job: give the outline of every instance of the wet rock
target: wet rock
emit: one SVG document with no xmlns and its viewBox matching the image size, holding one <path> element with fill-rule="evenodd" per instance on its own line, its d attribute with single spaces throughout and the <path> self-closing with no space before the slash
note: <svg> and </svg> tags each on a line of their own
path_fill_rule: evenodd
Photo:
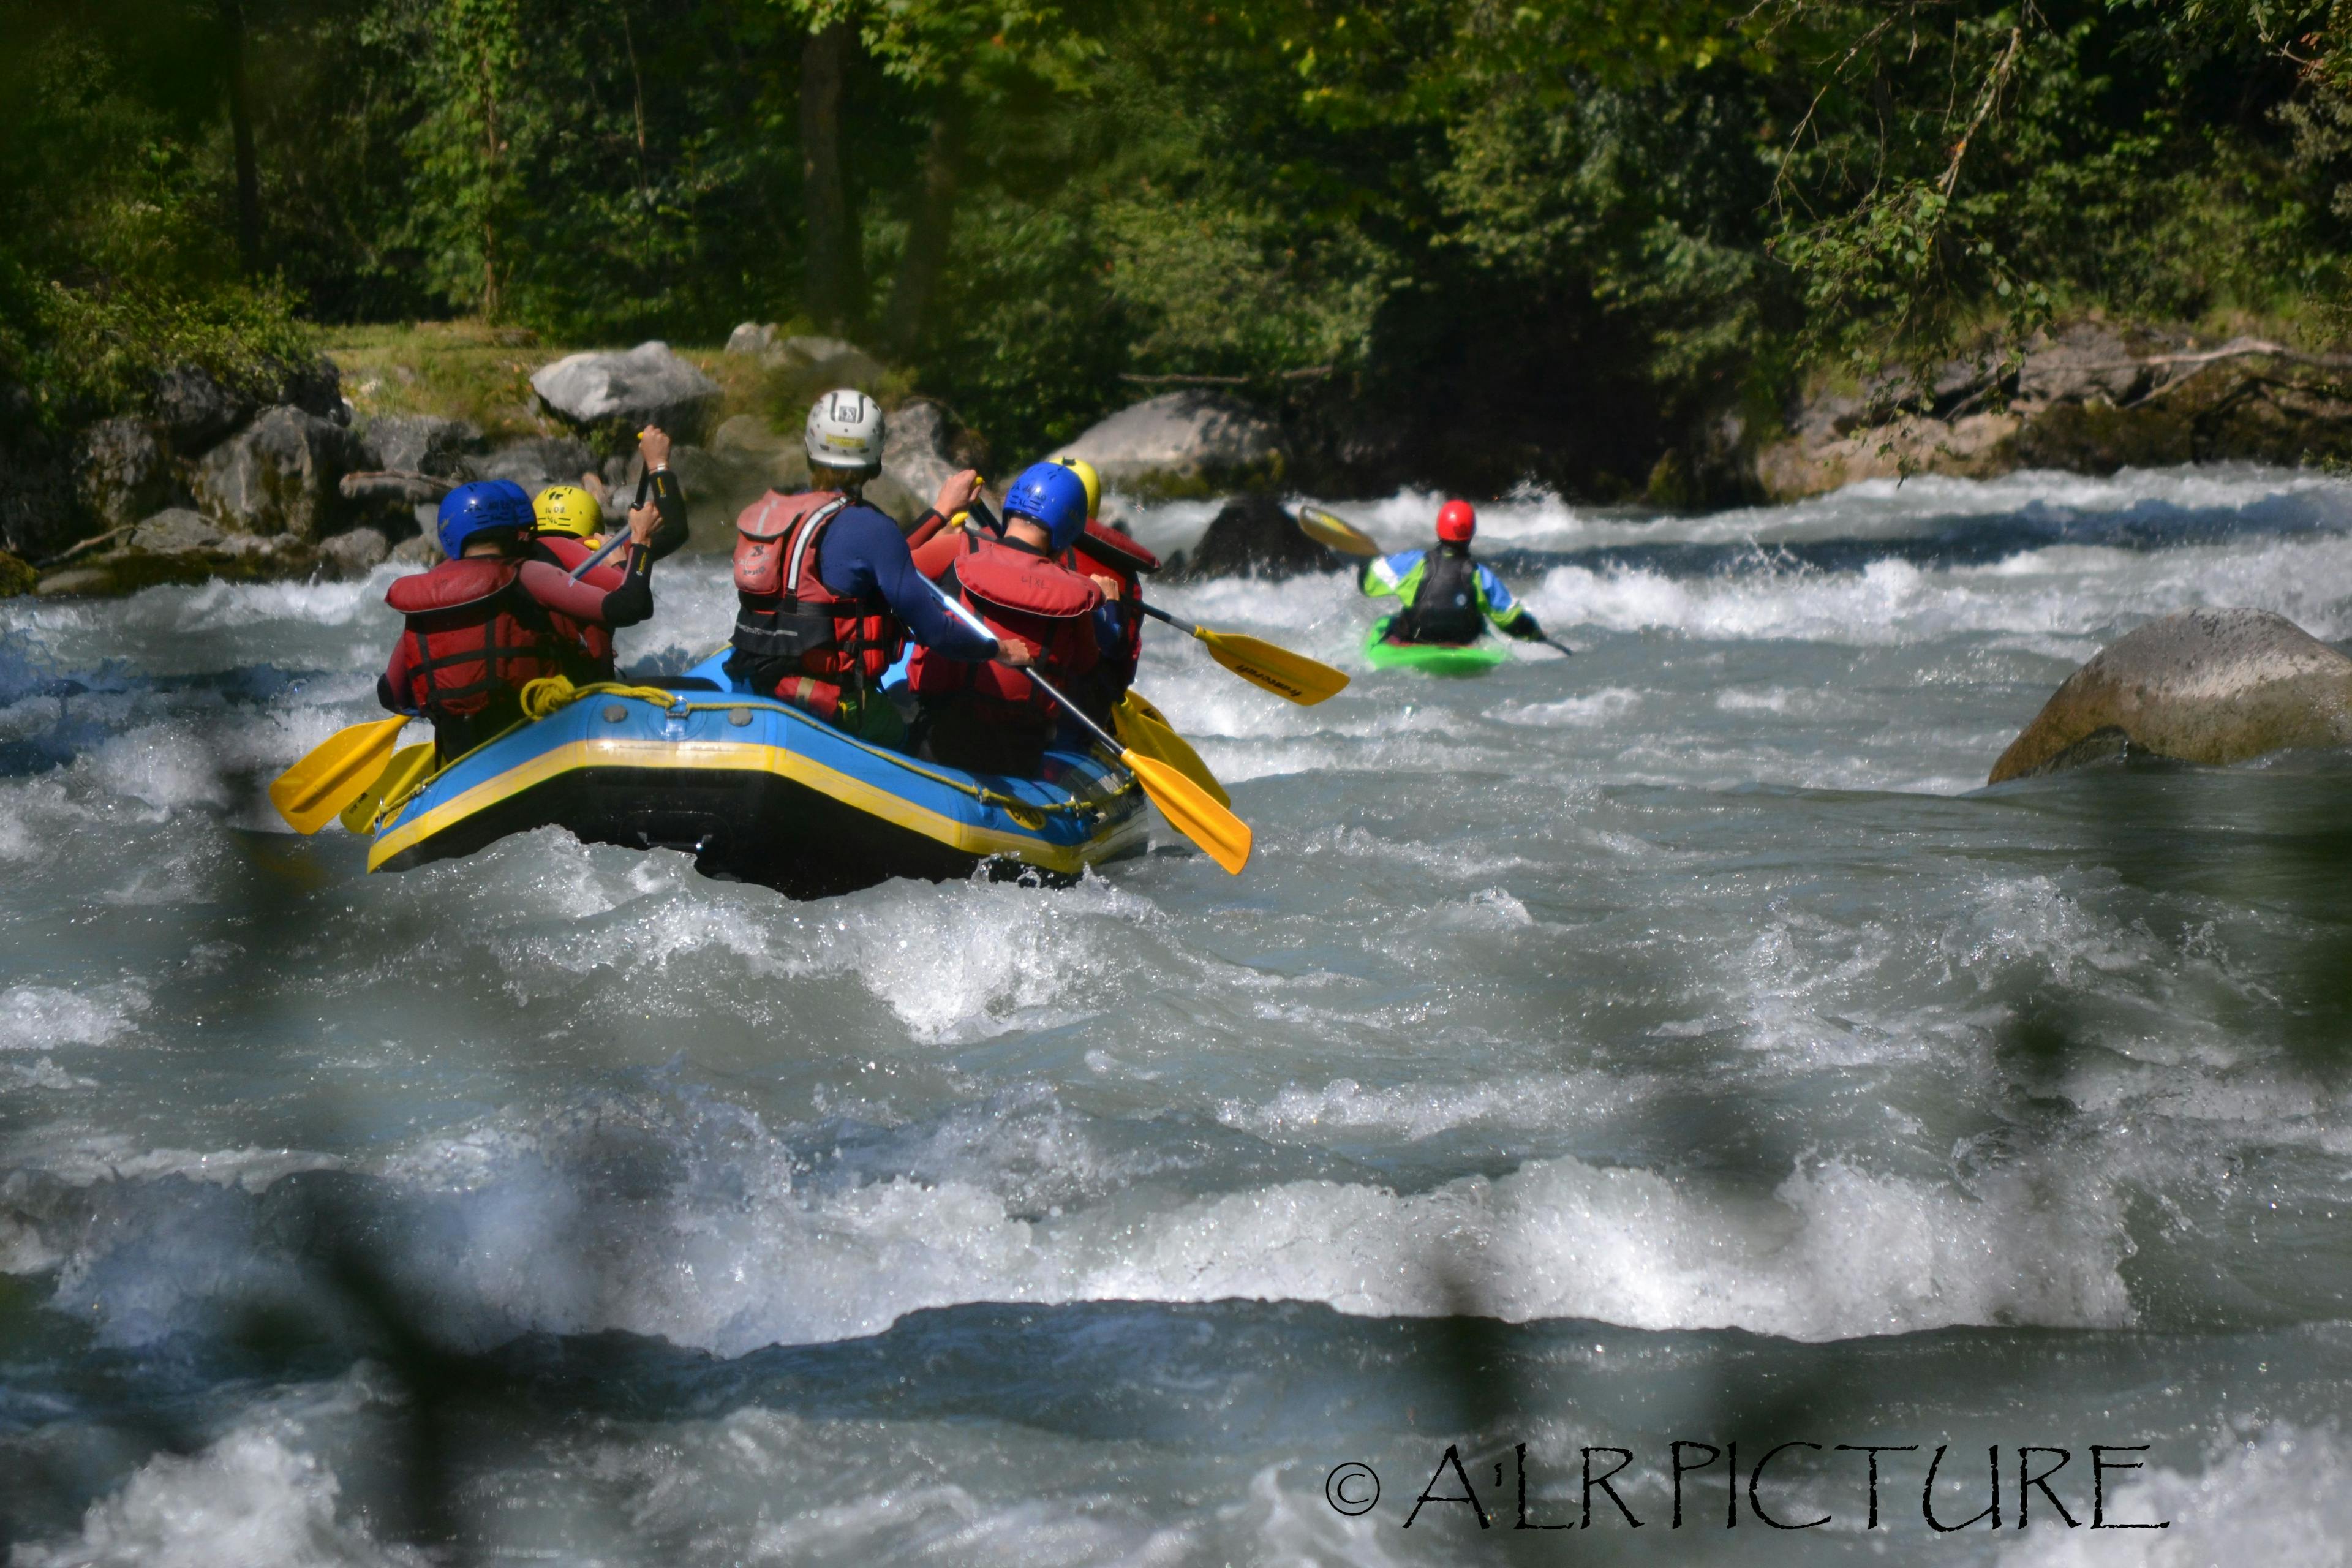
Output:
<svg viewBox="0 0 2352 1568">
<path fill-rule="evenodd" d="M 21 557 L 0 549 L 0 598 L 17 596 L 33 592 L 38 577 L 37 572 Z"/>
<path fill-rule="evenodd" d="M 1995 784 L 2103 760 L 2127 750 L 2189 762 L 2225 765 L 2284 748 L 2352 745 L 2352 660 L 2275 614 L 2250 608 L 2181 612 L 2149 623 L 2108 646 L 2069 678 L 1994 764 L 1988 782 Z"/>
<path fill-rule="evenodd" d="M 346 428 L 297 408 L 280 405 L 265 411 L 244 431 L 206 453 L 195 467 L 194 488 L 200 509 L 232 532 L 254 535 L 289 535 L 306 542 L 316 539 L 323 531 L 338 501 L 341 475 L 358 466 L 359 445 Z"/>
<path fill-rule="evenodd" d="M 1222 489 L 1279 479 L 1284 462 L 1274 425 L 1232 398 L 1205 391 L 1185 390 L 1164 394 L 1130 406 L 1097 424 L 1063 449 L 1066 455 L 1087 459 L 1099 470 L 1106 484 L 1149 495 L 1206 495 Z"/>
<path fill-rule="evenodd" d="M 318 552 L 320 564 L 337 576 L 360 577 L 391 556 L 392 542 L 375 528 L 362 527 L 338 533 L 320 542 Z"/>
<path fill-rule="evenodd" d="M 165 431 L 157 424 L 133 416 L 101 420 L 85 431 L 78 447 L 75 488 L 85 511 L 101 529 L 120 528 L 172 503 L 179 492 L 179 477 Z"/>
<path fill-rule="evenodd" d="M 1785 500 L 1820 493 L 1862 479 L 1900 478 L 1917 471 L 1990 479 L 2019 467 L 2016 443 L 2022 421 L 2014 413 L 1968 415 L 1950 422 L 1931 418 L 1913 418 L 1885 426 L 1864 425 L 1844 435 L 1827 423 L 1817 424 L 1791 438 L 1767 446 L 1754 456 L 1757 486 L 1769 498 Z"/>
<path fill-rule="evenodd" d="M 158 554 L 211 551 L 224 549 L 228 537 L 220 527 L 199 512 L 183 507 L 157 512 L 139 524 L 129 536 L 124 547 Z"/>
<path fill-rule="evenodd" d="M 717 383 L 656 340 L 624 353 L 586 353 L 572 354 L 541 369 L 532 378 L 532 386 L 548 411 L 616 448 L 633 440 L 637 430 L 649 424 L 659 425 L 679 441 L 698 442 L 707 432 L 723 396 Z"/>
<path fill-rule="evenodd" d="M 580 484 L 583 475 L 597 469 L 595 456 L 586 443 L 571 437 L 529 437 L 502 447 L 485 458 L 471 459 L 466 465 L 464 477 L 470 479 L 510 479 L 532 493 L 553 484 Z"/>
<path fill-rule="evenodd" d="M 483 433 L 469 421 L 430 416 L 379 416 L 367 425 L 362 442 L 371 467 L 377 470 L 454 478 L 460 473 L 467 458 L 483 450 Z"/>
<path fill-rule="evenodd" d="M 1230 500 L 1215 516 L 1199 544 L 1183 559 L 1178 575 L 1184 577 L 1250 576 L 1280 580 L 1305 574 L 1332 570 L 1348 563 L 1342 556 L 1306 536 L 1277 498 L 1265 494 L 1245 494 Z"/>
<path fill-rule="evenodd" d="M 446 559 L 431 529 L 427 527 L 418 534 L 394 547 L 389 553 L 389 559 L 397 563 L 407 565 L 430 566 Z"/>
</svg>

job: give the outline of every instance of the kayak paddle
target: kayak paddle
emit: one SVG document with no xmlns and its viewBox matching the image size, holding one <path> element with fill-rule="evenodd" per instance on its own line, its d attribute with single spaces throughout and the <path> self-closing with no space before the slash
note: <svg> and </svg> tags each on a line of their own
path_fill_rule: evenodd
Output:
<svg viewBox="0 0 2352 1568">
<path fill-rule="evenodd" d="M 1197 784 L 1222 805 L 1231 806 L 1231 797 L 1189 742 L 1169 724 L 1157 707 L 1130 689 L 1112 710 L 1113 729 L 1121 742 L 1142 754 L 1168 763 Z"/>
<path fill-rule="evenodd" d="M 1248 859 L 1254 841 L 1251 828 L 1173 765 L 1141 754 L 1121 743 L 1081 710 L 1064 694 L 1032 668 L 1022 673 L 1115 754 L 1170 823 L 1230 874 L 1239 874 Z M 995 641 L 995 637 L 975 615 L 937 584 L 922 579 L 950 612 L 985 639 Z"/>
<path fill-rule="evenodd" d="M 1377 542 L 1353 525 L 1328 511 L 1311 505 L 1301 506 L 1297 514 L 1297 525 L 1308 537 L 1347 554 L 1368 558 L 1381 555 L 1382 552 Z"/>
<path fill-rule="evenodd" d="M 283 819 L 299 835 L 314 834 L 374 783 L 392 756 L 401 730 L 410 721 L 408 715 L 397 715 L 340 730 L 278 776 L 268 788 L 268 797 Z"/>
<path fill-rule="evenodd" d="M 1133 601 L 1146 615 L 1188 632 L 1204 644 L 1217 663 L 1252 683 L 1301 705 L 1314 705 L 1336 694 L 1349 684 L 1350 679 L 1345 672 L 1258 638 L 1241 634 L 1218 632 L 1183 621 L 1140 600 Z"/>
<path fill-rule="evenodd" d="M 433 770 L 438 747 L 428 742 L 402 748 L 394 753 L 371 784 L 341 812 L 341 826 L 353 834 L 366 834 L 385 801 L 404 796 L 419 780 Z"/>
</svg>

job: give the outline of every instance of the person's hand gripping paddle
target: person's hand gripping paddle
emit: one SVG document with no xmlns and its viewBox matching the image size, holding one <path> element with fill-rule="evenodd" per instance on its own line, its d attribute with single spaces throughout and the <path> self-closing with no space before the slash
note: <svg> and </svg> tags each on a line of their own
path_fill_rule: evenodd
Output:
<svg viewBox="0 0 2352 1568">
<path fill-rule="evenodd" d="M 1120 742 L 1076 706 L 1071 700 L 1031 668 L 1024 671 L 1031 681 L 1114 753 L 1171 824 L 1230 874 L 1239 874 L 1250 857 L 1254 837 L 1250 827 L 1174 765 L 1143 755 Z M 969 608 L 937 584 L 922 579 L 950 612 L 982 637 L 995 642 L 995 636 Z"/>
</svg>

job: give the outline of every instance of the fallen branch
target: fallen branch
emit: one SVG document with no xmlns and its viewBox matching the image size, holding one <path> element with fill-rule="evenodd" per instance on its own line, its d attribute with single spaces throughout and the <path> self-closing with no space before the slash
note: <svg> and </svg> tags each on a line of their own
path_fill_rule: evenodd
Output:
<svg viewBox="0 0 2352 1568">
<path fill-rule="evenodd" d="M 95 552 L 103 546 L 133 533 L 139 525 L 134 523 L 121 526 L 102 534 L 79 542 L 60 553 L 36 563 L 38 569 L 45 570 L 62 564 L 79 556 Z"/>
</svg>

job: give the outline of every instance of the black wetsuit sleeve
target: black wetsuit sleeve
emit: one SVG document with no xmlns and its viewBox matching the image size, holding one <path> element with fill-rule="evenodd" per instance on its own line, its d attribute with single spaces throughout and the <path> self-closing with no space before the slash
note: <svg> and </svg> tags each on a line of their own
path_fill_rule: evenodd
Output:
<svg viewBox="0 0 2352 1568">
<path fill-rule="evenodd" d="M 649 542 L 650 561 L 657 562 L 673 553 L 688 541 L 690 531 L 686 498 L 674 472 L 667 468 L 653 471 L 651 478 L 652 501 L 660 514 L 660 521 Z"/>
</svg>

